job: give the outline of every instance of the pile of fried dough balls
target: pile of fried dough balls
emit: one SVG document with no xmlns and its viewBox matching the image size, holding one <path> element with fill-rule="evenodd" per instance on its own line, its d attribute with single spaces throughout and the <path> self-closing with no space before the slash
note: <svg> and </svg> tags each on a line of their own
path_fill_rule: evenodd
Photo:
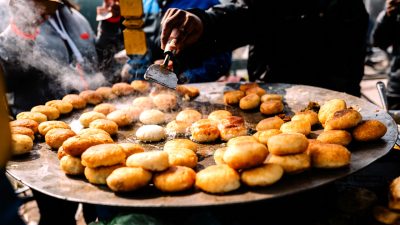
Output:
<svg viewBox="0 0 400 225">
<path fill-rule="evenodd" d="M 318 113 L 310 110 L 296 113 L 290 122 L 286 122 L 276 115 L 259 121 L 256 127 L 257 132 L 253 135 L 249 135 L 244 119 L 225 110 L 216 110 L 207 115 L 190 108 L 180 111 L 172 121 L 167 121 L 166 113 L 175 108 L 177 103 L 176 94 L 166 91 L 154 91 L 150 93 L 150 84 L 144 81 L 134 81 L 131 85 L 123 83 L 116 84 L 112 87 L 103 87 L 93 91 L 85 91 L 77 95 L 67 95 L 63 99 L 41 107 L 29 112 L 19 114 L 16 121 L 10 122 L 11 127 L 24 127 L 30 129 L 32 133 L 20 134 L 28 137 L 31 144 L 35 133 L 39 132 L 51 148 L 58 149 L 58 156 L 62 170 L 69 175 L 84 175 L 91 184 L 105 184 L 114 192 L 129 192 L 153 184 L 156 188 L 164 192 L 179 192 L 195 187 L 209 193 L 226 193 L 237 189 L 243 184 L 250 186 L 269 186 L 280 180 L 284 174 L 296 174 L 312 168 L 334 169 L 350 165 L 351 153 L 346 147 L 352 140 L 361 141 L 373 141 L 382 137 L 386 132 L 386 126 L 377 120 L 362 121 L 362 116 L 358 111 L 348 108 L 344 100 L 336 99 L 324 103 Z M 268 94 L 256 84 L 245 84 L 240 87 L 240 92 L 224 93 L 225 104 L 238 104 L 242 109 L 247 110 L 259 106 L 261 101 L 260 111 L 266 115 L 274 115 L 283 111 L 282 95 Z M 185 137 L 190 136 L 191 140 L 184 138 L 173 139 L 165 143 L 163 150 L 146 151 L 140 144 L 128 143 L 114 143 L 112 136 L 117 133 L 119 127 L 130 125 L 136 121 L 142 124 L 136 132 L 136 139 L 142 142 L 158 142 L 170 137 Z M 69 125 L 61 121 L 53 121 L 59 116 L 54 112 L 65 113 L 69 110 L 60 111 L 64 102 L 71 108 L 82 109 L 88 104 L 96 105 L 92 111 L 82 113 L 79 120 L 84 128 L 76 134 L 70 129 Z M 197 172 L 198 158 L 196 153 L 199 147 L 197 143 L 212 144 L 217 141 L 226 142 L 226 147 L 217 149 L 214 153 L 215 164 Z M 112 99 L 119 96 L 129 95 L 137 91 L 144 96 L 134 98 L 133 104 L 121 110 L 111 103 L 100 103 L 105 99 Z M 316 139 L 308 139 L 312 126 L 320 123 L 325 129 Z M 47 110 L 49 106 L 56 110 Z"/>
</svg>

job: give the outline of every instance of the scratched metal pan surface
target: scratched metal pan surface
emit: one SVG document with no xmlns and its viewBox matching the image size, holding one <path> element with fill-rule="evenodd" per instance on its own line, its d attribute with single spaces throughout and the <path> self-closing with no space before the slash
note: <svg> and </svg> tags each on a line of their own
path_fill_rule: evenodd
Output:
<svg viewBox="0 0 400 225">
<path fill-rule="evenodd" d="M 353 144 L 348 148 L 353 152 L 350 167 L 334 170 L 324 170 L 312 169 L 297 175 L 285 176 L 277 183 L 269 187 L 251 188 L 243 186 L 236 191 L 220 195 L 215 195 L 202 192 L 194 188 L 185 192 L 174 194 L 168 194 L 158 191 L 151 185 L 135 192 L 124 194 L 118 194 L 113 192 L 106 186 L 93 185 L 87 182 L 84 177 L 71 177 L 64 174 L 59 167 L 59 161 L 56 156 L 56 152 L 51 150 L 42 140 L 35 143 L 33 151 L 27 155 L 12 159 L 7 166 L 7 172 L 12 176 L 32 188 L 58 198 L 73 201 L 112 206 L 145 208 L 164 207 L 192 207 L 225 205 L 275 199 L 318 187 L 351 174 L 365 167 L 386 154 L 394 145 L 397 135 L 397 126 L 391 117 L 377 106 L 359 98 L 346 94 L 309 86 L 281 84 L 273 84 L 267 85 L 261 84 L 269 93 L 278 93 L 284 95 L 285 113 L 291 115 L 305 107 L 309 101 L 323 102 L 334 98 L 345 99 L 349 106 L 359 109 L 364 119 L 378 119 L 386 125 L 388 130 L 384 137 L 378 141 L 365 144 Z M 207 83 L 193 85 L 200 89 L 201 93 L 199 97 L 192 102 L 181 103 L 181 107 L 175 111 L 168 113 L 168 121 L 172 120 L 181 108 L 190 107 L 196 108 L 205 115 L 216 109 L 228 109 L 235 115 L 239 115 L 244 117 L 250 133 L 254 132 L 254 128 L 257 122 L 265 117 L 256 111 L 245 112 L 233 107 L 225 107 L 222 103 L 223 90 L 237 89 L 239 84 Z M 214 163 L 212 155 L 215 149 L 224 146 L 224 143 L 213 143 L 200 146 L 197 171 Z M 114 139 L 118 142 L 138 142 L 134 136 L 135 130 L 141 125 L 138 123 L 132 126 L 121 129 Z M 83 111 L 77 111 L 61 119 L 70 123 L 75 126 L 81 113 L 91 109 L 87 108 Z M 144 144 L 146 150 L 162 149 L 164 142 L 150 144 Z M 129 104 L 136 96 L 120 98 L 117 104 Z M 322 130 L 317 130 L 313 133 L 318 133 Z"/>
</svg>

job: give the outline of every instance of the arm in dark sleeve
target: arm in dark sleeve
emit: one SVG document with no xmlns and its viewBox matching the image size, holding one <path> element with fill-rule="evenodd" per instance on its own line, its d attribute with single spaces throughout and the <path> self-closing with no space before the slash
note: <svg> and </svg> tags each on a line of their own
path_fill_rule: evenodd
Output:
<svg viewBox="0 0 400 225">
<path fill-rule="evenodd" d="M 399 22 L 396 21 L 396 16 L 389 16 L 384 12 L 386 11 L 382 11 L 378 17 L 377 22 L 373 35 L 373 45 L 385 50 L 395 42 L 396 35 L 394 34 L 396 33 L 395 29 L 400 29 Z"/>
</svg>

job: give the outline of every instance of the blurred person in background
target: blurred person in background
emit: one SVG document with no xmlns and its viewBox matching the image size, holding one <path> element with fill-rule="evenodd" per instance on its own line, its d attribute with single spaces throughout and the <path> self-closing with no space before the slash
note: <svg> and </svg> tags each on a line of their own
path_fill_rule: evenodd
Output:
<svg viewBox="0 0 400 225">
<path fill-rule="evenodd" d="M 191 9 L 186 11 L 177 9 L 169 9 L 163 18 L 162 23 L 161 45 L 163 50 L 170 39 L 177 39 L 175 48 L 183 65 L 189 54 L 201 57 L 233 49 L 250 44 L 249 56 L 247 69 L 251 81 L 275 82 L 312 85 L 360 96 L 360 82 L 364 74 L 364 66 L 368 15 L 362 0 L 333 0 L 311 1 L 292 0 L 288 1 L 258 1 L 244 0 L 222 5 L 217 5 L 206 11 L 199 9 Z"/>
<path fill-rule="evenodd" d="M 4 68 L 7 91 L 13 93 L 13 102 L 10 102 L 12 114 L 16 114 L 20 112 L 29 110 L 33 106 L 43 104 L 49 100 L 58 99 L 68 93 L 77 92 L 87 89 L 94 89 L 107 83 L 112 83 L 118 80 L 119 74 L 118 68 L 114 67 L 113 58 L 108 56 L 115 54 L 118 45 L 122 46 L 122 41 L 118 42 L 120 34 L 119 29 L 112 29 L 120 25 L 107 21 L 102 21 L 101 28 L 97 37 L 91 28 L 88 22 L 77 10 L 74 4 L 66 0 L 10 0 L 10 9 L 12 17 L 8 26 L 0 35 L 0 65 Z"/>
<path fill-rule="evenodd" d="M 377 25 L 373 35 L 374 41 L 374 45 L 379 47 L 386 51 L 388 47 L 392 46 L 392 54 L 390 65 L 389 77 L 387 85 L 387 93 L 386 93 L 389 105 L 389 109 L 400 109 L 400 0 L 387 0 L 385 10 L 381 12 L 380 16 L 378 18 Z"/>
<path fill-rule="evenodd" d="M 137 79 L 144 79 L 143 76 L 149 66 L 155 62 L 161 64 L 163 60 L 164 56 L 163 52 L 160 48 L 160 37 L 161 27 L 160 23 L 162 17 L 169 8 L 175 8 L 184 9 L 197 8 L 205 10 L 215 5 L 220 3 L 219 0 L 143 0 L 144 21 L 144 25 L 143 29 L 146 34 L 148 50 L 145 56 L 133 56 L 128 62 L 130 66 L 129 73 L 125 73 L 125 79 L 131 81 Z M 227 75 L 230 69 L 232 56 L 231 51 L 226 51 L 214 54 L 213 54 L 208 57 L 200 58 L 196 57 L 196 55 L 189 55 L 184 64 L 179 63 L 179 60 L 173 62 L 173 66 L 174 72 L 184 79 L 182 81 L 191 83 L 216 81 L 223 75 Z"/>
<path fill-rule="evenodd" d="M 109 47 L 118 45 L 118 29 L 111 29 L 120 25 L 111 19 L 120 16 L 113 14 L 110 19 L 102 22 L 97 38 L 87 20 L 77 11 L 77 7 L 68 0 L 9 0 L 11 19 L 9 25 L 0 35 L 0 65 L 4 72 L 4 77 L 8 93 L 12 91 L 14 98 L 10 103 L 13 116 L 22 111 L 29 111 L 33 106 L 43 104 L 49 100 L 62 98 L 66 93 L 77 92 L 87 89 L 93 89 L 108 82 L 112 82 L 119 74 L 113 66 L 112 59 L 105 58 L 113 53 L 108 52 L 116 49 Z M 32 190 L 41 214 L 39 225 L 47 225 L 76 224 L 75 218 L 78 203 L 63 200 L 49 196 L 37 191 Z M 95 220 L 94 209 L 90 211 L 91 207 L 83 203 L 84 215 L 87 222 Z"/>
</svg>

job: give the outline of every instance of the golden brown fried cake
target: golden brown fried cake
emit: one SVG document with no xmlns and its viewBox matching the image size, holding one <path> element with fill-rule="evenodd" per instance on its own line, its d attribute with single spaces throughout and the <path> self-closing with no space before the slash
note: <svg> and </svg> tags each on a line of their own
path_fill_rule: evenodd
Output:
<svg viewBox="0 0 400 225">
<path fill-rule="evenodd" d="M 107 103 L 102 103 L 98 105 L 96 105 L 93 109 L 93 111 L 101 113 L 105 115 L 105 116 L 112 112 L 116 110 L 116 108 L 113 104 Z"/>
<path fill-rule="evenodd" d="M 51 106 L 39 105 L 38 106 L 34 106 L 31 110 L 31 112 L 38 112 L 43 114 L 46 115 L 48 121 L 49 120 L 54 120 L 58 118 L 59 118 L 60 114 L 59 110 L 56 108 Z"/>
<path fill-rule="evenodd" d="M 202 119 L 202 114 L 196 110 L 190 109 L 186 109 L 178 113 L 175 120 L 177 121 L 181 121 L 191 123 L 191 124 L 201 119 Z"/>
<path fill-rule="evenodd" d="M 296 121 L 298 120 L 302 121 L 304 120 L 309 122 L 311 126 L 315 125 L 315 124 L 319 123 L 318 114 L 315 112 L 311 110 L 307 110 L 302 112 L 298 112 L 292 117 L 292 121 Z"/>
<path fill-rule="evenodd" d="M 155 187 L 160 190 L 164 192 L 177 192 L 187 190 L 193 187 L 196 178 L 196 174 L 194 170 L 190 168 L 181 166 L 172 166 L 167 170 L 162 172 L 154 175 L 153 180 Z"/>
<path fill-rule="evenodd" d="M 302 153 L 306 151 L 308 146 L 308 140 L 304 135 L 297 133 L 286 134 L 282 133 L 284 134 L 280 134 L 270 137 L 268 141 L 268 149 L 271 154 L 278 155 L 288 155 Z"/>
<path fill-rule="evenodd" d="M 311 158 L 311 162 L 313 167 L 318 168 L 330 169 L 343 167 L 349 165 L 351 159 L 351 155 L 350 151 L 348 151 L 346 147 L 336 144 L 321 143 L 317 144 L 313 144 L 311 148 L 308 149 L 308 153 Z"/>
<path fill-rule="evenodd" d="M 196 179 L 195 186 L 206 192 L 213 193 L 224 193 L 232 191 L 238 189 L 240 186 L 240 177 L 238 173 L 233 169 L 227 165 L 212 165 L 202 170 L 196 174 Z"/>
<path fill-rule="evenodd" d="M 347 108 L 346 103 L 344 100 L 340 99 L 333 99 L 329 101 L 328 101 L 322 105 L 318 113 L 318 117 L 321 124 L 324 126 L 326 121 L 330 115 L 336 112 L 337 111 L 342 110 Z"/>
<path fill-rule="evenodd" d="M 159 110 L 153 109 L 149 109 L 151 110 L 146 110 L 141 113 L 139 117 L 140 122 L 147 125 L 154 124 L 154 125 L 161 124 L 165 123 L 165 114 Z"/>
<path fill-rule="evenodd" d="M 257 108 L 260 104 L 260 97 L 256 94 L 250 94 L 240 99 L 239 106 L 242 110 L 249 110 Z"/>
<path fill-rule="evenodd" d="M 337 111 L 330 116 L 325 123 L 325 130 L 342 130 L 352 128 L 356 126 L 359 122 L 361 122 L 362 118 L 361 114 L 357 111 L 353 109 L 343 109 L 345 110 L 341 110 Z"/>
<path fill-rule="evenodd" d="M 164 150 L 171 149 L 184 148 L 192 150 L 195 154 L 196 153 L 198 148 L 198 144 L 190 140 L 186 139 L 172 139 L 174 140 L 167 141 L 164 146 Z"/>
<path fill-rule="evenodd" d="M 10 127 L 25 127 L 30 129 L 35 133 L 39 132 L 38 131 L 38 128 L 39 124 L 35 120 L 29 119 L 17 119 L 19 120 L 10 121 L 9 123 Z"/>
<path fill-rule="evenodd" d="M 127 159 L 130 155 L 137 153 L 144 152 L 144 148 L 141 145 L 132 143 L 118 143 L 118 145 L 122 148 L 125 153 Z"/>
<path fill-rule="evenodd" d="M 228 91 L 224 93 L 223 99 L 225 104 L 228 105 L 235 105 L 239 104 L 240 100 L 245 96 L 245 93 L 243 91 L 237 90 L 231 90 L 233 91 Z"/>
<path fill-rule="evenodd" d="M 65 114 L 70 113 L 73 109 L 73 105 L 70 103 L 66 101 L 60 100 L 52 100 L 45 103 L 46 106 L 50 106 L 56 108 L 61 114 Z"/>
<path fill-rule="evenodd" d="M 104 97 L 97 92 L 93 90 L 86 90 L 81 92 L 80 92 L 79 96 L 83 98 L 86 102 L 88 104 L 96 105 L 102 102 Z"/>
<path fill-rule="evenodd" d="M 257 142 L 263 143 L 261 144 L 267 145 L 269 138 L 271 137 L 282 133 L 283 132 L 278 129 L 271 129 L 267 130 L 264 130 L 256 132 L 253 136 L 259 141 Z"/>
<path fill-rule="evenodd" d="M 380 138 L 384 136 L 387 131 L 387 129 L 385 125 L 381 122 L 377 120 L 369 120 L 361 122 L 359 125 L 356 126 L 352 132 L 352 134 L 355 140 L 360 141 L 372 141 L 377 140 Z"/>
<path fill-rule="evenodd" d="M 134 168 L 128 167 L 123 167 L 115 169 L 107 178 L 106 181 L 108 186 L 112 191 L 119 192 L 127 192 L 136 190 L 142 187 L 147 186 L 150 181 L 152 177 L 151 173 L 139 167 Z"/>
<path fill-rule="evenodd" d="M 99 167 L 95 168 L 85 167 L 84 172 L 84 174 L 86 178 L 90 183 L 95 184 L 107 184 L 106 180 L 107 178 L 114 170 L 124 166 L 121 164 L 116 165 L 103 167 Z"/>
<path fill-rule="evenodd" d="M 242 182 L 248 186 L 268 186 L 273 184 L 280 180 L 283 175 L 284 171 L 282 167 L 276 164 L 267 163 L 255 168 L 246 170 L 241 173 L 241 178 Z"/>
<path fill-rule="evenodd" d="M 117 144 L 99 144 L 101 145 L 92 146 L 87 149 L 81 156 L 82 160 L 82 165 L 92 168 L 95 168 L 103 166 L 111 166 L 123 163 L 125 162 L 126 155 L 122 148 Z"/>
<path fill-rule="evenodd" d="M 272 129 L 280 129 L 280 128 L 284 122 L 280 117 L 275 116 L 273 117 L 267 118 L 260 121 L 256 126 L 256 130 L 259 131 L 267 130 Z"/>
<path fill-rule="evenodd" d="M 45 136 L 49 130 L 56 128 L 59 128 L 70 129 L 70 126 L 66 123 L 62 121 L 46 121 L 39 124 L 38 129 L 39 133 L 43 136 Z"/>
<path fill-rule="evenodd" d="M 113 93 L 112 88 L 110 87 L 100 87 L 96 89 L 96 93 L 100 95 L 104 99 L 109 99 L 109 100 L 117 98 L 117 95 Z"/>
<path fill-rule="evenodd" d="M 321 141 L 321 142 L 333 144 L 337 144 L 341 145 L 346 146 L 351 142 L 352 138 L 351 134 L 349 132 L 342 130 L 329 130 L 327 131 L 323 131 L 317 138 L 317 140 Z"/>
<path fill-rule="evenodd" d="M 64 172 L 65 174 L 72 175 L 80 175 L 84 173 L 84 171 L 85 167 L 81 164 L 81 159 L 79 158 L 68 155 L 66 155 L 60 159 L 60 167 Z"/>
<path fill-rule="evenodd" d="M 89 111 L 89 112 L 82 113 L 80 117 L 79 118 L 80 123 L 86 128 L 90 126 L 88 125 L 93 121 L 99 119 L 104 119 L 107 117 L 103 114 L 98 112 L 93 111 Z"/>
<path fill-rule="evenodd" d="M 208 119 L 202 119 L 192 124 L 190 128 L 192 137 L 191 135 L 192 140 L 193 140 L 200 143 L 207 142 L 212 142 L 216 140 L 219 137 L 220 133 L 216 124 L 216 123 Z"/>
<path fill-rule="evenodd" d="M 218 128 L 220 132 L 220 136 L 223 141 L 227 141 L 231 139 L 240 136 L 244 136 L 248 134 L 246 126 L 245 128 L 244 118 L 235 116 L 231 116 L 224 119 L 220 120 L 218 124 Z"/>
<path fill-rule="evenodd" d="M 68 94 L 63 97 L 62 101 L 65 101 L 71 104 L 72 104 L 74 109 L 82 109 L 86 107 L 86 100 L 80 96 L 76 94 Z"/>
<path fill-rule="evenodd" d="M 267 157 L 269 153 L 267 147 L 261 143 L 255 142 L 241 142 L 234 145 L 229 146 L 226 151 L 223 157 L 223 161 L 227 163 L 226 164 L 235 169 L 244 169 L 254 167 L 260 165 L 264 162 Z"/>
<path fill-rule="evenodd" d="M 115 83 L 112 87 L 112 92 L 118 96 L 124 96 L 129 95 L 134 93 L 134 87 L 127 83 L 120 82 L 122 83 Z"/>
<path fill-rule="evenodd" d="M 33 142 L 31 138 L 29 136 L 21 134 L 12 134 L 11 137 L 11 146 L 12 154 L 15 155 L 21 155 L 27 153 L 31 151 L 33 147 Z"/>
<path fill-rule="evenodd" d="M 33 141 L 35 137 L 34 136 L 34 132 L 30 129 L 26 127 L 21 127 L 13 126 L 15 127 L 10 127 L 10 130 L 11 134 L 20 134 L 29 136 Z"/>
<path fill-rule="evenodd" d="M 17 114 L 16 118 L 17 120 L 26 119 L 30 119 L 35 121 L 39 124 L 43 122 L 47 121 L 47 116 L 45 114 L 37 112 L 22 112 L 18 114 Z"/>
<path fill-rule="evenodd" d="M 307 136 L 311 131 L 311 127 L 310 123 L 306 120 L 294 120 L 296 121 L 291 121 L 283 124 L 280 128 L 280 129 L 282 132 L 283 133 L 299 133 Z"/>
<path fill-rule="evenodd" d="M 118 130 L 118 125 L 114 121 L 106 119 L 97 119 L 89 123 L 89 128 L 95 128 L 103 130 L 107 132 L 108 134 L 113 135 L 117 134 Z"/>
<path fill-rule="evenodd" d="M 179 166 L 185 166 L 191 168 L 195 168 L 197 165 L 198 159 L 196 155 L 191 149 L 183 148 L 174 148 L 172 149 L 163 149 L 168 153 L 169 157 L 169 163 L 170 165 Z"/>
<path fill-rule="evenodd" d="M 265 115 L 272 115 L 277 114 L 283 112 L 284 108 L 282 101 L 278 100 L 269 100 L 271 101 L 266 101 L 261 104 L 260 107 L 260 112 Z"/>
<path fill-rule="evenodd" d="M 278 164 L 279 165 L 283 168 L 284 172 L 290 174 L 294 174 L 299 173 L 311 168 L 311 162 L 310 157 L 308 154 L 304 153 L 300 153 L 300 154 L 289 155 L 285 155 L 281 156 L 271 154 L 271 157 L 269 158 L 268 163 Z"/>
<path fill-rule="evenodd" d="M 76 135 L 75 132 L 69 129 L 61 128 L 53 128 L 46 133 L 45 137 L 45 141 L 47 145 L 54 149 L 57 149 L 62 146 L 63 142 L 69 138 L 74 136 Z"/>
</svg>

